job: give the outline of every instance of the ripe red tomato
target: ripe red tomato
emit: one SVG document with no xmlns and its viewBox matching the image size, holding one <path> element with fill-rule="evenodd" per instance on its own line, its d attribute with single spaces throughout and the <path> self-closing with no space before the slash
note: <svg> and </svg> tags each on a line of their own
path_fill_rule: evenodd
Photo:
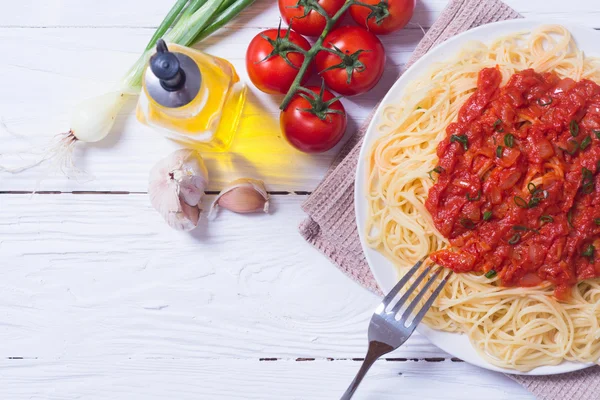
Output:
<svg viewBox="0 0 600 400">
<path fill-rule="evenodd" d="M 290 42 L 308 51 L 311 47 L 308 41 L 299 34 L 290 30 L 268 29 L 255 36 L 248 46 L 246 56 L 246 67 L 250 79 L 257 88 L 266 93 L 287 93 L 291 86 L 304 60 L 304 55 L 290 48 Z M 303 85 L 308 79 L 311 72 L 309 68 L 302 79 Z M 295 67 L 290 66 L 284 57 Z"/>
<path fill-rule="evenodd" d="M 278 0 L 280 14 L 287 24 L 295 31 L 303 35 L 310 36 L 320 36 L 326 25 L 326 21 L 324 17 L 314 9 L 309 11 L 305 17 L 305 6 L 296 7 L 301 0 Z M 344 4 L 346 0 L 317 0 L 318 4 L 325 10 L 330 17 L 333 17 Z"/>
<path fill-rule="evenodd" d="M 380 10 L 373 11 L 367 7 L 356 5 L 350 6 L 350 14 L 356 23 L 366 28 L 375 34 L 387 34 L 403 28 L 410 20 L 413 16 L 416 0 L 361 0 L 362 3 L 373 5 L 387 5 L 387 12 Z"/>
<path fill-rule="evenodd" d="M 342 138 L 347 126 L 347 119 L 344 107 L 338 99 L 327 105 L 335 97 L 330 91 L 318 87 L 312 86 L 307 88 L 317 95 L 313 99 L 309 93 L 295 94 L 287 108 L 280 115 L 280 125 L 285 137 L 292 146 L 304 152 L 311 153 L 317 153 L 327 151 L 336 145 Z M 314 111 L 306 111 L 310 109 Z"/>
<path fill-rule="evenodd" d="M 383 73 L 386 59 L 384 48 L 380 40 L 373 34 L 362 28 L 353 26 L 346 26 L 333 31 L 324 38 L 323 45 L 332 49 L 339 49 L 343 54 L 337 54 L 327 51 L 320 51 L 315 58 L 317 70 L 329 88 L 343 95 L 348 96 L 364 93 L 373 88 L 380 79 Z"/>
</svg>

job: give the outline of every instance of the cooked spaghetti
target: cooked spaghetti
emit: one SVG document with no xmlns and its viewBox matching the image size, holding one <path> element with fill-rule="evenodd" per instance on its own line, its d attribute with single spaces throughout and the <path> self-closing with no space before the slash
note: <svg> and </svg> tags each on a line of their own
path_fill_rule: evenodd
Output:
<svg viewBox="0 0 600 400">
<path fill-rule="evenodd" d="M 595 179 L 600 179 L 600 85 L 600 61 L 585 57 L 562 26 L 544 26 L 534 31 L 506 36 L 488 45 L 473 41 L 453 60 L 437 64 L 405 90 L 406 96 L 383 110 L 378 136 L 368 153 L 368 199 L 367 240 L 369 245 L 380 250 L 402 270 L 429 253 L 433 261 L 456 271 L 423 321 L 434 329 L 466 333 L 480 354 L 494 365 L 523 371 L 568 360 L 597 363 L 600 356 L 600 278 L 600 212 L 600 188 Z"/>
</svg>

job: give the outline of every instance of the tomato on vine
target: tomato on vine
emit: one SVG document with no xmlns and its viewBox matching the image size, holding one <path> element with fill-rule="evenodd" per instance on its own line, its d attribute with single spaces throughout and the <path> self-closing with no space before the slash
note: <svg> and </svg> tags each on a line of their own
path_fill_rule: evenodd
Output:
<svg viewBox="0 0 600 400">
<path fill-rule="evenodd" d="M 304 60 L 306 51 L 310 49 L 310 44 L 302 35 L 290 30 L 283 30 L 279 28 L 265 30 L 254 37 L 247 48 L 246 57 L 246 66 L 249 77 L 253 84 L 260 90 L 267 93 L 287 93 L 295 79 Z M 310 70 L 303 75 L 301 83 L 305 83 L 310 74 Z"/>
<path fill-rule="evenodd" d="M 306 88 L 302 88 L 295 94 L 287 107 L 280 113 L 280 125 L 285 137 L 292 146 L 304 152 L 311 153 L 317 153 L 326 151 L 334 147 L 343 137 L 347 124 L 347 119 L 345 110 L 339 99 L 329 91 L 325 89 L 323 84 L 321 88 L 313 86 Z"/>
<path fill-rule="evenodd" d="M 352 5 L 350 8 L 350 13 L 355 22 L 375 34 L 387 34 L 403 28 L 410 20 L 413 16 L 416 0 L 360 0 L 360 2 L 372 6 L 368 7 L 361 5 Z"/>
<path fill-rule="evenodd" d="M 327 21 L 323 15 L 319 12 L 319 8 L 326 12 L 329 17 L 333 17 L 344 4 L 346 0 L 278 0 L 279 9 L 282 17 L 291 29 L 303 35 L 310 36 L 320 36 L 324 29 Z"/>
<path fill-rule="evenodd" d="M 360 27 L 348 26 L 333 31 L 326 36 L 323 42 L 325 49 L 317 53 L 315 61 L 317 70 L 329 88 L 345 96 L 355 95 L 367 92 L 375 86 L 383 74 L 386 58 L 383 44 L 374 34 Z"/>
</svg>

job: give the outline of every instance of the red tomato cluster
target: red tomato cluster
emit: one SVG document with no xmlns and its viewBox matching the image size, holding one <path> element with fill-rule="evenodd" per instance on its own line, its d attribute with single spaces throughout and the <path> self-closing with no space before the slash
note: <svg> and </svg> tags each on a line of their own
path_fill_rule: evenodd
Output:
<svg viewBox="0 0 600 400">
<path fill-rule="evenodd" d="M 394 32 L 404 27 L 412 16 L 416 0 L 278 0 L 281 16 L 291 29 L 267 29 L 252 39 L 247 49 L 246 62 L 249 77 L 255 86 L 262 92 L 288 94 L 312 45 L 303 36 L 321 36 L 327 28 L 327 19 L 319 12 L 319 8 L 331 18 L 341 11 L 348 1 L 357 1 L 348 10 L 352 18 L 359 26 L 346 26 L 337 28 L 337 22 L 326 35 L 322 43 L 322 49 L 316 55 L 302 77 L 301 84 L 305 84 L 315 70 L 328 88 L 342 96 L 355 96 L 371 90 L 379 81 L 383 74 L 386 57 L 383 45 L 376 35 Z M 338 97 L 325 88 L 309 87 L 298 90 L 287 106 L 281 113 L 280 122 L 284 135 L 290 144 L 300 150 L 311 153 L 327 151 L 340 141 L 346 128 L 347 120 L 345 110 Z"/>
</svg>

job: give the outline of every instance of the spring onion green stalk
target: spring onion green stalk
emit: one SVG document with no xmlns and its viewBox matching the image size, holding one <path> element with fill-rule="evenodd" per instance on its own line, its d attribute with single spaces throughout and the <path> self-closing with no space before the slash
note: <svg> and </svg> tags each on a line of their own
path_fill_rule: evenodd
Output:
<svg viewBox="0 0 600 400">
<path fill-rule="evenodd" d="M 168 43 L 190 46 L 205 38 L 223 26 L 240 13 L 244 9 L 254 2 L 254 0 L 176 0 L 174 4 L 161 23 L 150 40 L 141 56 L 129 70 L 115 90 L 84 101 L 78 104 L 73 111 L 70 130 L 66 133 L 60 136 L 58 146 L 54 146 L 44 154 L 43 159 L 24 167 L 11 170 L 0 165 L 0 171 L 19 172 L 35 166 L 48 159 L 54 159 L 62 170 L 70 170 L 73 166 L 68 164 L 74 144 L 79 141 L 91 143 L 99 141 L 105 138 L 111 130 L 117 115 L 119 111 L 126 102 L 128 97 L 138 95 L 142 85 L 142 77 L 157 41 L 162 38 Z"/>
</svg>

